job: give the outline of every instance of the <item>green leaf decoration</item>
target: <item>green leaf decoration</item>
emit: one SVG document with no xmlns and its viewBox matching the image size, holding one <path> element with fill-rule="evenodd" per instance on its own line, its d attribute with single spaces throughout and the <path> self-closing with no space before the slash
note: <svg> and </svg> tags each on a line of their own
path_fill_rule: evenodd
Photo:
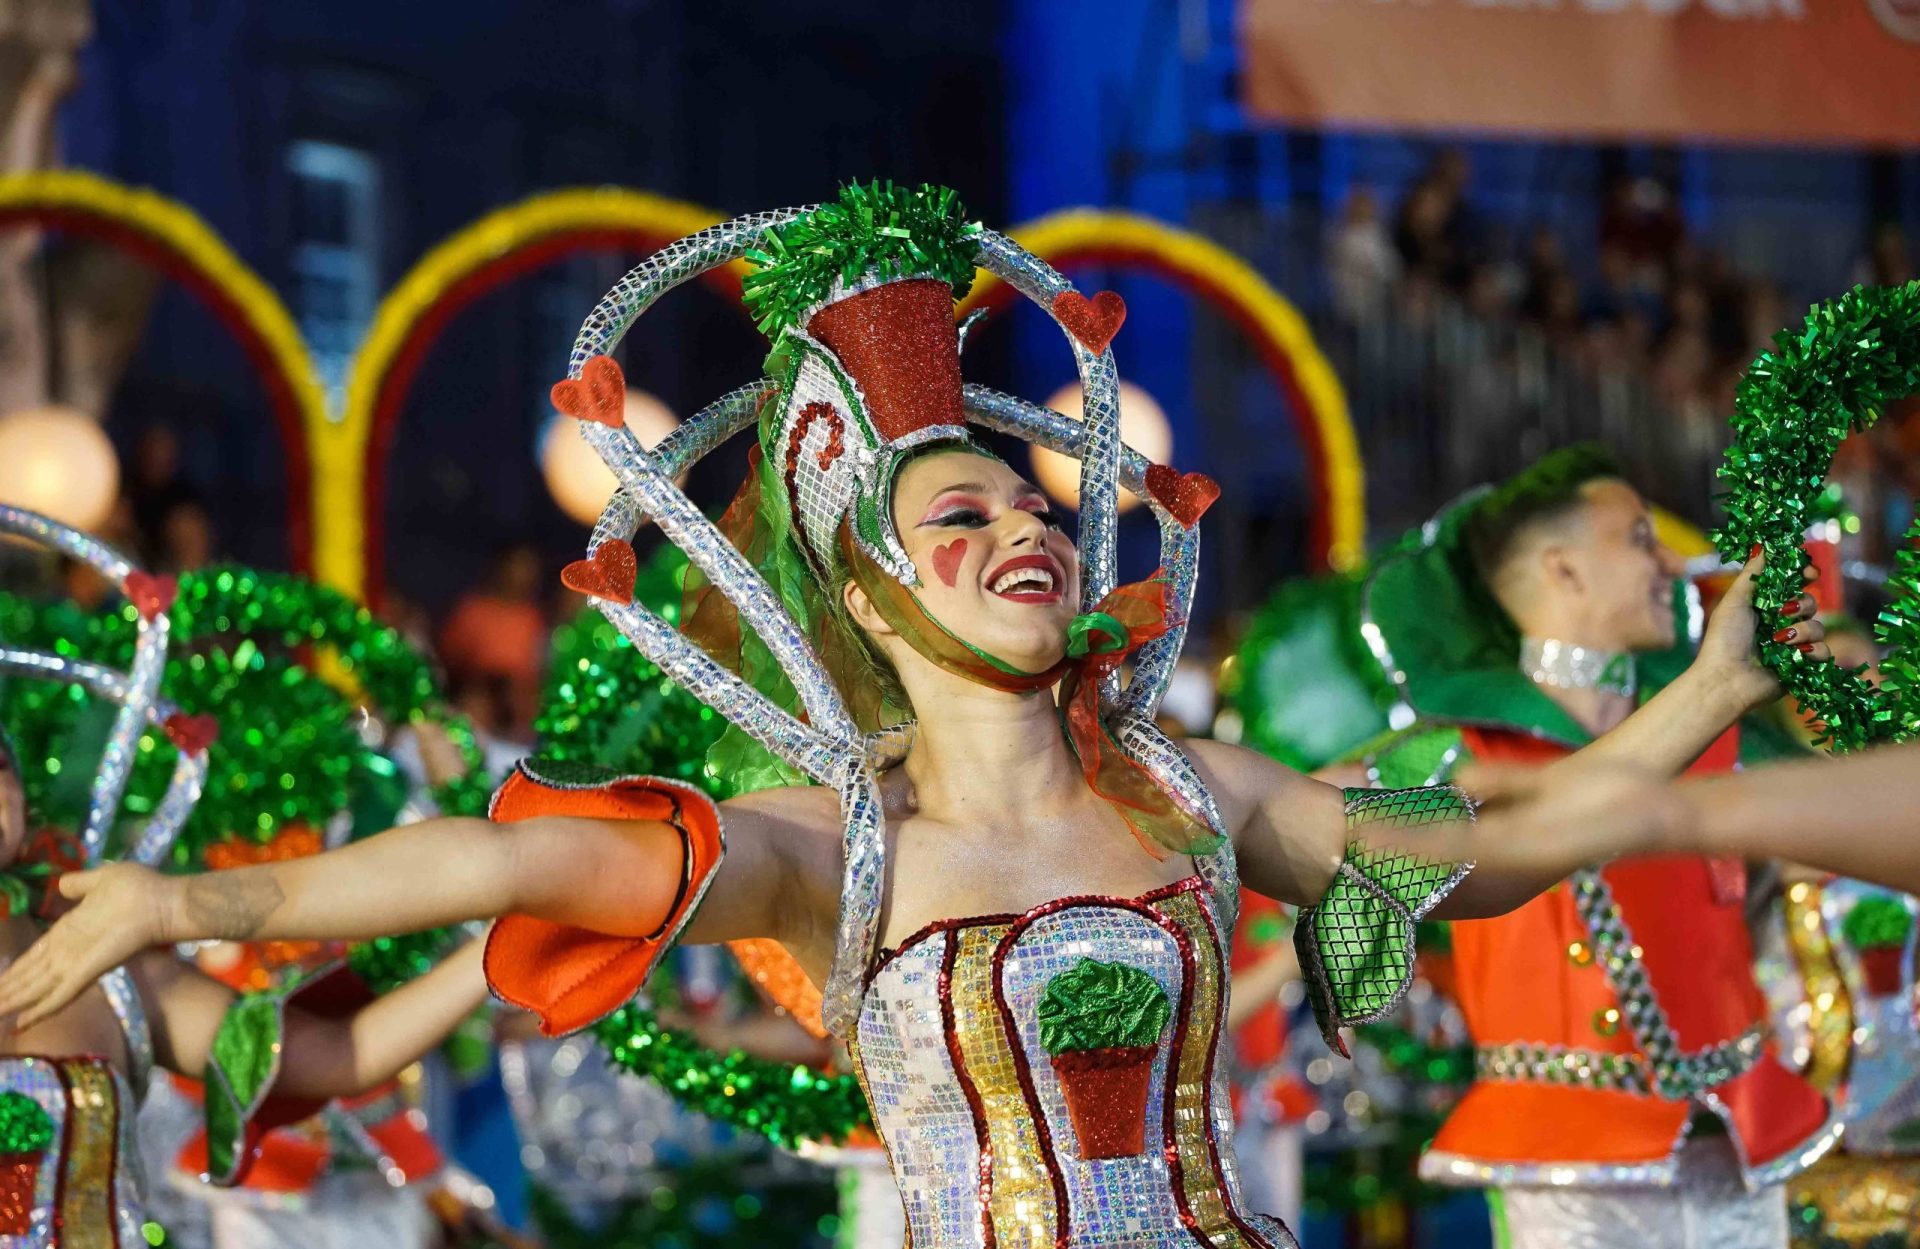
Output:
<svg viewBox="0 0 1920 1249">
<path fill-rule="evenodd" d="M 745 254 L 754 271 L 743 281 L 742 296 L 760 329 L 770 337 L 799 322 L 833 293 L 836 282 L 854 283 L 871 274 L 881 279 L 918 276 L 946 281 L 959 299 L 972 287 L 980 224 L 969 221 L 954 190 L 923 185 L 915 190 L 877 181 L 842 185 L 837 199 L 794 221 L 767 231 L 758 247 Z"/>
<path fill-rule="evenodd" d="M 0 1092 L 0 1155 L 40 1154 L 52 1144 L 55 1134 L 54 1123 L 44 1108 L 33 1099 L 17 1091 Z"/>
<path fill-rule="evenodd" d="M 1835 451 L 1848 434 L 1868 430 L 1888 403 L 1920 391 L 1920 281 L 1884 288 L 1857 287 L 1837 299 L 1813 306 L 1801 328 L 1776 335 L 1773 349 L 1756 358 L 1736 392 L 1732 442 L 1720 471 L 1727 523 L 1713 535 L 1723 558 L 1743 562 L 1754 545 L 1763 547 L 1767 559 L 1755 591 L 1760 656 L 1807 712 L 1823 725 L 1823 742 L 1837 752 L 1920 736 L 1920 521 L 1909 530 L 1888 583 L 1890 604 L 1877 621 L 1875 637 L 1889 652 L 1881 667 L 1885 682 L 1877 690 L 1855 671 L 1810 658 L 1791 645 L 1772 641 L 1776 608 L 1802 592 L 1803 536 L 1809 524 L 1832 511 L 1825 483 Z"/>
<path fill-rule="evenodd" d="M 1042 1045 L 1049 1055 L 1100 1049 L 1155 1046 L 1164 1031 L 1171 1013 L 1169 998 L 1155 977 L 1132 965 L 1083 958 L 1049 982 L 1038 1006 Z"/>
<path fill-rule="evenodd" d="M 1842 934 L 1848 944 L 1860 951 L 1904 947 L 1913 926 L 1913 916 L 1900 899 L 1886 894 L 1874 894 L 1862 898 L 1849 910 L 1841 924 Z"/>
</svg>

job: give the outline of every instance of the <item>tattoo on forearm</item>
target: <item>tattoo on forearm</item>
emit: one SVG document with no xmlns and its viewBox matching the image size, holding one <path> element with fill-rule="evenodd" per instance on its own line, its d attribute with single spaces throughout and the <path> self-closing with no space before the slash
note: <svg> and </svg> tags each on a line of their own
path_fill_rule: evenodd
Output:
<svg viewBox="0 0 1920 1249">
<path fill-rule="evenodd" d="M 241 869 L 192 877 L 187 885 L 185 900 L 188 917 L 195 930 L 212 938 L 228 940 L 248 940 L 255 936 L 265 921 L 284 900 L 284 893 L 269 869 Z"/>
</svg>

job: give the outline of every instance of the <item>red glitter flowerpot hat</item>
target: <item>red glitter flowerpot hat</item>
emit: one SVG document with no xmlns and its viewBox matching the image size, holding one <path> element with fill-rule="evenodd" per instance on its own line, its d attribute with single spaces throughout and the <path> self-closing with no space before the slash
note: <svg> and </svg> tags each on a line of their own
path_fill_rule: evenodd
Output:
<svg viewBox="0 0 1920 1249">
<path fill-rule="evenodd" d="M 889 501 L 892 478 L 906 453 L 933 443 L 968 440 L 953 302 L 972 286 L 979 225 L 967 221 L 952 191 L 855 185 L 843 188 L 839 199 L 767 234 L 764 245 L 747 254 L 756 271 L 744 282 L 744 297 L 773 341 L 767 372 L 780 389 L 761 412 L 760 443 L 808 560 L 823 579 L 834 563 L 839 527 L 850 519 L 853 540 L 868 558 L 906 586 L 919 582 L 892 523 Z"/>
</svg>

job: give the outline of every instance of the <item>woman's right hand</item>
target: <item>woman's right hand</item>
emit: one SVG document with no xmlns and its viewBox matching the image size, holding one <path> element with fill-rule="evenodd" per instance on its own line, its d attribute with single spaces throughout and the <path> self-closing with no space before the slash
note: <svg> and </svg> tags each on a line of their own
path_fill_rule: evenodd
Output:
<svg viewBox="0 0 1920 1249">
<path fill-rule="evenodd" d="M 80 904 L 62 916 L 18 959 L 0 975 L 0 1016 L 15 1015 L 14 1026 L 23 1031 L 62 1009 L 104 974 L 142 950 L 167 940 L 167 924 L 175 883 L 151 869 L 130 864 L 112 864 L 88 872 L 67 874 L 58 883 L 59 894 Z"/>
</svg>

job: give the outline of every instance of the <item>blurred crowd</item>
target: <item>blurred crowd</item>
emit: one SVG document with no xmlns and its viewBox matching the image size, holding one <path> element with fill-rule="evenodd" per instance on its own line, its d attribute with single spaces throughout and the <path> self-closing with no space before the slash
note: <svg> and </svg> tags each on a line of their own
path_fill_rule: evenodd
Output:
<svg viewBox="0 0 1920 1249">
<path fill-rule="evenodd" d="M 1513 368 L 1512 337 L 1530 338 L 1584 379 L 1617 384 L 1623 379 L 1643 391 L 1647 411 L 1681 422 L 1704 453 L 1718 455 L 1739 381 L 1751 360 L 1814 299 L 1831 298 L 1838 290 L 1786 293 L 1767 275 L 1745 272 L 1690 231 L 1674 190 L 1653 177 L 1619 175 L 1606 184 L 1594 240 L 1570 239 L 1544 223 L 1520 234 L 1476 211 L 1468 193 L 1470 168 L 1463 152 L 1442 151 L 1391 207 L 1365 188 L 1352 192 L 1327 243 L 1328 282 L 1335 315 L 1347 327 L 1391 321 L 1399 328 L 1427 326 L 1437 317 L 1464 316 L 1490 345 L 1481 361 L 1471 360 L 1474 334 L 1454 334 L 1445 370 L 1462 377 L 1459 407 L 1475 408 L 1526 386 L 1485 372 Z M 1911 402 L 1846 448 L 1837 471 L 1866 520 L 1864 557 L 1883 560 L 1912 519 L 1911 499 L 1920 488 L 1920 421 Z M 1884 222 L 1869 233 L 1851 281 L 1883 286 L 1910 281 L 1917 275 L 1912 244 L 1898 224 Z M 1548 387 L 1565 382 L 1557 368 Z"/>
</svg>

